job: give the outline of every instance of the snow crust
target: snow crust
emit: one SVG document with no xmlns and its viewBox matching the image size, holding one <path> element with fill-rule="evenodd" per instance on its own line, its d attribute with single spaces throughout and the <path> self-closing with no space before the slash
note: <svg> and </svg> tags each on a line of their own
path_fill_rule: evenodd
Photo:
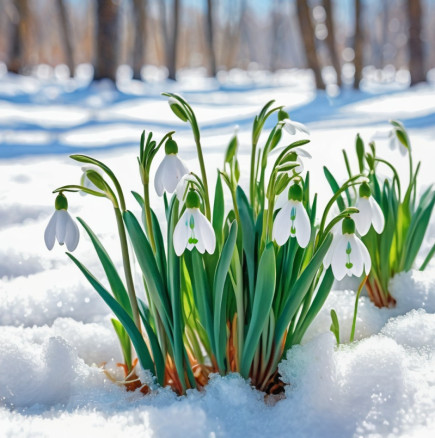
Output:
<svg viewBox="0 0 435 438">
<path fill-rule="evenodd" d="M 106 84 L 88 87 L 84 79 L 1 77 L 0 95 L 0 437 L 58 437 L 240 437 L 432 437 L 435 426 L 435 269 L 433 262 L 424 273 L 416 270 L 394 276 L 390 286 L 398 305 L 392 309 L 377 309 L 364 295 L 360 297 L 355 342 L 349 343 L 357 283 L 338 282 L 301 344 L 291 349 L 279 367 L 286 385 L 285 399 L 264 401 L 263 396 L 237 375 L 213 376 L 203 392 L 193 391 L 180 398 L 167 389 L 157 389 L 150 395 L 129 393 L 109 380 L 102 367 L 114 377 L 122 377 L 116 364 L 122 358 L 110 321 L 110 311 L 58 246 L 50 253 L 43 244 L 43 232 L 51 214 L 54 200 L 51 190 L 63 184 L 78 182 L 81 168 L 66 157 L 73 152 L 93 154 L 113 168 L 124 186 L 130 210 L 139 211 L 128 190 L 140 188 L 135 159 L 141 129 L 151 129 L 158 136 L 175 125 L 181 155 L 190 169 L 199 170 L 189 129 L 172 115 L 160 92 L 166 90 L 180 92 L 198 109 L 209 176 L 212 181 L 236 123 L 240 126 L 241 183 L 246 185 L 251 118 L 267 100 L 274 98 L 289 109 L 291 118 L 307 124 L 312 134 L 309 149 L 314 159 L 306 163 L 322 203 L 331 196 L 321 169 L 326 163 L 338 180 L 346 175 L 340 152 L 345 147 L 352 158 L 356 131 L 368 142 L 376 130 L 388 128 L 386 120 L 400 116 L 410 132 L 415 159 L 423 159 L 420 184 L 422 190 L 434 181 L 431 162 L 435 158 L 433 139 L 435 135 L 434 86 L 426 85 L 410 91 L 400 86 L 367 86 L 363 92 L 346 92 L 335 97 L 325 94 L 315 95 L 305 72 L 296 72 L 246 76 L 235 71 L 220 82 L 202 80 L 186 73 L 179 84 L 124 82 L 118 92 Z M 100 237 L 117 266 L 121 267 L 113 213 L 108 202 L 70 195 L 70 213 L 84 218 Z M 97 277 L 104 274 L 83 229 L 76 254 Z M 380 142 L 378 148 L 406 176 L 407 162 Z M 337 310 L 342 344 L 338 348 L 329 329 L 331 308 Z M 433 244 L 435 227 L 433 219 L 417 267 Z M 160 202 L 156 213 L 163 214 Z M 158 197 L 152 192 L 154 206 Z"/>
</svg>

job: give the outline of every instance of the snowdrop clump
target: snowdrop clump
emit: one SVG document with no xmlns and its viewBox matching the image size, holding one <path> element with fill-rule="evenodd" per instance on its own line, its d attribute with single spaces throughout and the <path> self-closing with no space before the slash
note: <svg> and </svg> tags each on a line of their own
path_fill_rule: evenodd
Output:
<svg viewBox="0 0 435 438">
<path fill-rule="evenodd" d="M 389 218 L 377 196 L 377 189 L 362 168 L 340 186 L 325 168 L 325 174 L 334 192 L 317 222 L 317 195 L 312 196 L 310 187 L 316 184 L 305 171 L 304 160 L 312 158 L 306 148 L 310 140 L 302 137 L 284 145 L 283 130 L 292 136 L 310 134 L 303 124 L 291 120 L 283 108 L 268 102 L 253 120 L 249 184 L 247 192 L 239 184 L 241 171 L 238 155 L 239 140 L 237 130 L 230 139 L 225 153 L 223 167 L 218 171 L 214 193 L 210 193 L 204 161 L 200 130 L 193 108 L 180 96 L 166 92 L 173 114 L 191 127 L 197 154 L 199 172 L 189 171 L 181 160 L 183 151 L 174 140 L 175 131 L 168 132 L 158 142 L 152 133 L 142 133 L 138 161 L 142 188 L 133 194 L 142 211 L 140 220 L 128 208 L 122 187 L 114 172 L 102 162 L 85 155 L 72 155 L 72 159 L 84 164 L 81 183 L 56 188 L 56 218 L 61 215 L 61 225 L 57 226 L 58 219 L 51 219 L 46 232 L 46 242 L 49 249 L 53 247 L 55 237 L 72 252 L 78 244 L 78 228 L 68 214 L 65 192 L 82 192 L 111 201 L 115 215 L 123 264 L 123 275 L 118 272 L 103 244 L 83 219 L 77 218 L 89 237 L 107 277 L 106 286 L 89 271 L 84 264 L 71 254 L 67 254 L 114 313 L 112 323 L 121 346 L 125 378 L 120 383 L 130 390 L 138 389 L 147 394 L 151 385 L 140 381 L 144 369 L 152 373 L 157 384 L 171 387 L 177 394 L 185 394 L 188 389 L 204 387 L 211 373 L 224 375 L 236 372 L 267 394 L 278 394 L 284 391 L 277 364 L 292 346 L 299 344 L 326 300 L 335 279 L 351 276 L 363 277 L 358 295 L 374 263 L 370 242 L 359 237 L 386 231 Z M 156 216 L 150 202 L 151 183 L 164 202 L 167 234 L 162 233 L 161 218 Z M 132 273 L 133 258 L 140 268 L 147 300 L 138 297 Z M 263 145 L 260 141 L 265 123 L 277 115 L 275 124 Z M 355 203 L 344 204 L 343 195 L 350 199 L 350 191 L 359 188 L 359 197 Z M 339 205 L 340 213 L 329 217 L 335 202 Z M 338 321 L 332 318 L 338 340 Z M 231 204 L 225 202 L 225 193 L 230 194 Z M 154 164 L 164 150 L 164 155 L 159 164 Z"/>
</svg>

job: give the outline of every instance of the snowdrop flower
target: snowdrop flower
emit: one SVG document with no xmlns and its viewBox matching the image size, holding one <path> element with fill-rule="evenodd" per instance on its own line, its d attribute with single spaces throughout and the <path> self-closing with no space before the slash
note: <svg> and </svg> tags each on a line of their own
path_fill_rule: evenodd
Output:
<svg viewBox="0 0 435 438">
<path fill-rule="evenodd" d="M 273 225 L 272 238 L 281 246 L 286 243 L 290 236 L 296 237 L 298 243 L 301 248 L 305 248 L 307 246 L 311 236 L 311 227 L 309 217 L 302 204 L 302 189 L 299 184 L 292 184 L 288 191 L 288 200 L 281 210 L 277 214 Z"/>
<path fill-rule="evenodd" d="M 304 170 L 304 165 L 302 160 L 301 157 L 311 159 L 312 157 L 310 153 L 303 148 L 297 147 L 291 150 L 293 156 L 294 153 L 294 161 L 299 165 L 292 169 L 292 170 L 297 173 L 299 174 L 303 172 Z"/>
<path fill-rule="evenodd" d="M 61 193 L 56 197 L 55 204 L 55 211 L 50 220 L 47 226 L 44 234 L 44 238 L 46 246 L 50 251 L 54 246 L 55 240 L 57 239 L 60 245 L 66 244 L 66 246 L 69 251 L 74 251 L 78 244 L 79 240 L 79 230 L 77 225 L 71 217 L 67 210 L 68 206 L 66 197 Z"/>
<path fill-rule="evenodd" d="M 216 242 L 215 234 L 212 226 L 205 216 L 199 211 L 200 203 L 200 197 L 196 191 L 190 190 L 186 198 L 186 209 L 180 218 L 175 228 L 173 238 L 173 243 L 175 252 L 178 256 L 182 255 L 186 248 L 190 251 L 195 247 L 202 254 L 206 251 L 211 254 L 214 253 Z"/>
<path fill-rule="evenodd" d="M 94 166 L 83 166 L 81 169 L 83 173 L 80 180 L 80 185 L 89 189 L 100 193 L 105 193 L 100 189 L 91 181 L 87 175 L 87 171 L 91 170 L 100 173 L 98 167 Z M 87 193 L 83 191 L 79 191 L 82 196 L 87 195 Z"/>
<path fill-rule="evenodd" d="M 280 110 L 278 114 L 278 118 L 281 123 L 284 130 L 291 135 L 295 135 L 297 131 L 310 135 L 308 128 L 303 124 L 302 123 L 290 120 L 289 116 L 285 111 L 281 110 Z"/>
<path fill-rule="evenodd" d="M 360 212 L 353 215 L 353 217 L 358 232 L 362 237 L 369 231 L 371 224 L 378 234 L 382 232 L 385 222 L 383 213 L 380 207 L 371 194 L 371 190 L 368 184 L 364 182 L 360 185 L 359 192 L 359 197 L 355 206 Z"/>
<path fill-rule="evenodd" d="M 389 144 L 390 149 L 394 150 L 398 149 L 402 156 L 406 156 L 408 151 L 406 147 L 401 143 L 397 137 L 396 131 L 397 130 L 393 129 L 389 132 L 388 136 Z"/>
<path fill-rule="evenodd" d="M 184 202 L 186 198 L 187 194 L 188 184 L 191 182 L 195 182 L 195 177 L 189 173 L 183 176 L 177 185 L 175 192 L 177 197 L 180 202 Z"/>
<path fill-rule="evenodd" d="M 158 195 L 162 196 L 165 190 L 169 193 L 173 193 L 182 177 L 188 173 L 188 169 L 177 155 L 178 151 L 177 143 L 173 139 L 168 139 L 165 145 L 165 149 L 166 155 L 160 164 L 156 172 L 155 179 L 155 189 Z"/>
<path fill-rule="evenodd" d="M 360 239 L 355 234 L 355 223 L 352 218 L 346 217 L 342 222 L 342 234 L 338 233 L 334 235 L 333 241 L 327 253 L 323 262 L 325 268 L 331 266 L 334 276 L 337 280 L 342 280 L 346 275 L 350 276 L 353 275 L 360 277 L 364 270 L 367 275 L 371 268 L 371 260 L 367 249 Z"/>
<path fill-rule="evenodd" d="M 184 108 L 183 107 L 178 100 L 172 97 L 169 97 L 168 102 L 169 105 L 171 109 L 178 118 L 184 122 L 187 122 L 188 118 Z"/>
</svg>

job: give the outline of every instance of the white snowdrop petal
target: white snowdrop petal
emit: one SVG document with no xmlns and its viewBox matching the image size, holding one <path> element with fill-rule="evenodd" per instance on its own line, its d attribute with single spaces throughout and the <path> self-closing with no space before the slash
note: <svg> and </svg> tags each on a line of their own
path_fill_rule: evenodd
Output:
<svg viewBox="0 0 435 438">
<path fill-rule="evenodd" d="M 368 198 L 362 197 L 357 200 L 356 207 L 359 211 L 359 213 L 355 213 L 352 217 L 355 222 L 356 227 L 360 235 L 365 235 L 369 231 L 371 224 L 371 206 Z"/>
<path fill-rule="evenodd" d="M 351 269 L 351 273 L 358 277 L 362 276 L 363 270 L 363 261 L 362 257 L 361 248 L 362 243 L 358 237 L 353 234 L 349 237 L 349 241 L 351 245 L 350 261 L 353 265 Z"/>
<path fill-rule="evenodd" d="M 180 218 L 174 230 L 173 239 L 173 244 L 175 252 L 177 256 L 181 256 L 186 248 L 188 244 L 189 232 L 189 225 L 190 213 L 187 209 Z"/>
<path fill-rule="evenodd" d="M 66 229 L 68 218 L 68 212 L 65 210 L 58 210 L 57 212 L 56 229 L 56 237 L 60 245 L 63 245 L 65 241 Z"/>
<path fill-rule="evenodd" d="M 154 184 L 155 190 L 158 196 L 162 196 L 164 191 L 163 178 L 164 171 L 165 165 L 166 160 L 165 162 L 166 157 L 165 157 L 160 164 L 156 172 L 154 180 Z"/>
<path fill-rule="evenodd" d="M 334 234 L 334 236 L 332 242 L 327 252 L 323 261 L 323 264 L 325 268 L 328 268 L 331 264 L 335 248 L 339 239 L 336 238 Z"/>
<path fill-rule="evenodd" d="M 297 155 L 302 157 L 311 159 L 312 157 L 312 156 L 306 149 L 299 147 L 297 147 L 292 150 L 297 154 Z"/>
<path fill-rule="evenodd" d="M 295 129 L 308 135 L 310 135 L 310 133 L 308 129 L 304 124 L 300 123 L 301 122 L 292 121 L 293 126 Z"/>
<path fill-rule="evenodd" d="M 331 264 L 333 273 L 335 278 L 339 281 L 343 279 L 348 271 L 346 266 L 347 260 L 346 247 L 347 249 L 348 239 L 344 236 L 337 236 L 337 243 L 334 249 L 334 252 L 332 256 L 332 260 Z"/>
<path fill-rule="evenodd" d="M 290 236 L 291 219 L 290 218 L 291 206 L 289 200 L 285 205 L 277 214 L 273 225 L 272 234 L 272 239 L 276 241 L 276 242 L 280 247 L 286 243 Z"/>
<path fill-rule="evenodd" d="M 65 243 L 67 247 L 67 249 L 71 252 L 75 250 L 78 244 L 80 235 L 78 226 L 71 216 L 70 216 L 67 211 L 67 221 L 66 230 Z"/>
<path fill-rule="evenodd" d="M 382 232 L 384 228 L 385 223 L 385 219 L 382 210 L 379 205 L 373 197 L 371 196 L 369 199 L 372 215 L 372 223 L 375 230 L 378 234 Z"/>
<path fill-rule="evenodd" d="M 204 215 L 197 209 L 193 214 L 195 219 L 196 228 L 201 241 L 203 242 L 205 249 L 208 253 L 213 254 L 215 250 L 216 244 L 216 239 L 213 227 Z"/>
<path fill-rule="evenodd" d="M 175 155 L 168 155 L 168 164 L 165 170 L 166 171 L 165 180 L 165 187 L 168 193 L 172 193 L 174 192 L 179 182 L 184 174 L 188 173 L 186 168 L 180 159 Z"/>
<path fill-rule="evenodd" d="M 295 224 L 296 232 L 296 236 L 298 243 L 301 248 L 305 248 L 308 244 L 310 240 L 311 234 L 311 226 L 309 218 L 307 213 L 301 202 L 295 202 L 296 213 Z"/>
<path fill-rule="evenodd" d="M 292 122 L 288 119 L 284 121 L 283 129 L 288 133 L 291 135 L 294 135 L 296 132 L 296 130 L 294 126 L 293 127 L 293 122 Z"/>
<path fill-rule="evenodd" d="M 289 187 L 287 186 L 276 198 L 274 205 L 274 211 L 281 209 L 287 204 L 288 200 L 288 193 Z"/>
<path fill-rule="evenodd" d="M 54 246 L 56 234 L 56 222 L 57 214 L 56 214 L 58 210 L 56 210 L 51 217 L 45 230 L 44 235 L 45 244 L 49 250 L 52 250 Z"/>
</svg>

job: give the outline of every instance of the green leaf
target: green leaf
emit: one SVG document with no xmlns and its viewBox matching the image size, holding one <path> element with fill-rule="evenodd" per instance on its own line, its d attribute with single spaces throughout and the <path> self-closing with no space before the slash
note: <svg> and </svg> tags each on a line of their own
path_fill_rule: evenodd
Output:
<svg viewBox="0 0 435 438">
<path fill-rule="evenodd" d="M 224 292 L 225 283 L 230 266 L 236 242 L 237 234 L 237 223 L 235 220 L 231 226 L 229 235 L 223 247 L 221 255 L 215 273 L 213 286 L 214 306 L 214 333 L 216 348 L 216 358 L 219 369 L 223 372 L 225 371 L 224 364 L 224 360 L 226 344 L 226 338 L 221 339 L 222 326 L 226 328 L 226 317 L 225 306 L 222 305 L 225 301 Z"/>
<path fill-rule="evenodd" d="M 227 148 L 225 156 L 225 163 L 231 163 L 232 160 L 236 154 L 238 146 L 238 140 L 237 135 L 234 135 L 230 141 Z"/>
<path fill-rule="evenodd" d="M 125 287 L 113 263 L 101 242 L 84 220 L 78 217 L 77 219 L 85 230 L 90 238 L 105 272 L 114 296 L 131 318 L 132 316 L 132 310 L 130 301 Z"/>
<path fill-rule="evenodd" d="M 335 179 L 331 173 L 325 165 L 323 168 L 325 176 L 334 194 L 338 192 L 340 189 L 340 187 Z M 345 204 L 341 196 L 339 196 L 336 201 L 340 211 L 343 211 L 345 208 Z"/>
<path fill-rule="evenodd" d="M 356 141 L 356 150 L 358 161 L 360 173 L 364 173 L 364 160 L 365 152 L 364 143 L 359 134 L 357 134 Z"/>
<path fill-rule="evenodd" d="M 292 338 L 292 344 L 298 344 L 301 342 L 306 331 L 313 321 L 323 306 L 328 296 L 334 282 L 334 277 L 330 266 L 326 271 L 321 283 L 318 288 L 314 299 L 309 309 L 307 314 L 303 320 L 298 322 L 298 326 L 296 330 L 295 334 Z"/>
<path fill-rule="evenodd" d="M 248 275 L 248 279 L 250 302 L 253 303 L 255 274 L 255 264 L 254 260 L 255 248 L 255 229 L 252 209 L 246 196 L 242 188 L 238 185 L 236 192 L 237 203 L 239 207 L 239 211 L 242 230 L 242 236 L 243 250 L 245 254 Z"/>
<path fill-rule="evenodd" d="M 268 320 L 272 305 L 275 290 L 276 272 L 276 264 L 273 243 L 269 243 L 264 250 L 259 263 L 251 318 L 243 350 L 240 371 L 241 375 L 246 378 L 248 377 L 253 358 L 262 332 L 264 328 L 265 324 Z"/>
<path fill-rule="evenodd" d="M 215 191 L 213 210 L 213 214 L 212 223 L 219 249 L 221 247 L 223 238 L 222 231 L 223 227 L 224 213 L 225 209 L 223 188 L 220 174 L 218 173 Z"/>
<path fill-rule="evenodd" d="M 150 324 L 148 315 L 149 311 L 145 303 L 140 299 L 138 299 L 138 305 L 140 316 L 148 337 L 150 344 L 155 366 L 158 383 L 162 386 L 164 385 L 165 367 L 165 363 L 163 355 L 159 344 L 158 339 L 153 329 Z"/>
<path fill-rule="evenodd" d="M 80 262 L 70 253 L 66 253 L 82 272 L 101 297 L 111 309 L 125 329 L 131 340 L 135 349 L 139 362 L 143 369 L 147 369 L 156 374 L 155 367 L 145 342 L 141 334 L 132 319 L 124 309 L 87 269 L 84 265 Z"/>
<path fill-rule="evenodd" d="M 282 313 L 277 319 L 275 334 L 275 340 L 278 345 L 281 342 L 284 334 L 290 322 L 293 318 L 315 278 L 333 238 L 331 233 L 328 234 L 321 245 L 315 253 L 313 257 L 294 284 L 292 289 L 285 302 Z"/>
<path fill-rule="evenodd" d="M 152 249 L 139 223 L 133 213 L 127 210 L 123 214 L 124 221 L 135 253 L 145 279 L 147 287 L 154 305 L 155 305 L 165 326 L 168 333 L 172 333 L 173 328 L 171 318 L 171 312 L 169 306 L 168 297 L 164 286 L 164 282 L 159 271 Z"/>
<path fill-rule="evenodd" d="M 119 321 L 113 318 L 112 317 L 111 321 L 120 343 L 123 354 L 123 357 L 128 370 L 130 371 L 132 369 L 131 350 L 131 344 L 130 339 L 127 332 Z"/>
<path fill-rule="evenodd" d="M 334 309 L 331 309 L 330 313 L 331 317 L 332 323 L 330 327 L 331 332 L 335 335 L 338 346 L 340 344 L 339 323 L 337 315 Z"/>
</svg>

